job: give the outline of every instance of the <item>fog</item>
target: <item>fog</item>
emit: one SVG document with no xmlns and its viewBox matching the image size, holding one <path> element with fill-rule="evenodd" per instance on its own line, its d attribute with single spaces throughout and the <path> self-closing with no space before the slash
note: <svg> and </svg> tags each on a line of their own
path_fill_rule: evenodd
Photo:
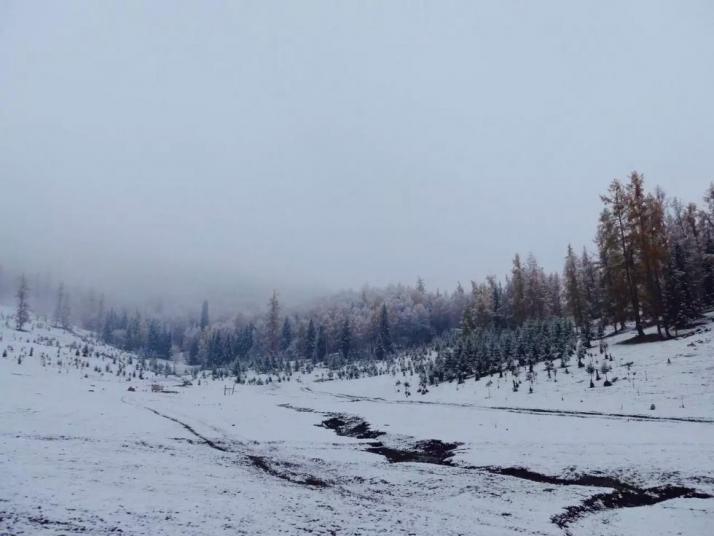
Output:
<svg viewBox="0 0 714 536">
<path fill-rule="evenodd" d="M 560 270 L 567 243 L 592 247 L 600 200 L 610 180 L 636 169 L 671 195 L 698 201 L 713 175 L 714 4 L 710 2 L 333 2 L 37 2 L 1 0 L 0 5 L 0 263 L 10 269 L 40 272 L 131 298 L 160 296 L 189 302 L 210 295 L 263 302 L 274 287 L 291 301 L 344 288 L 424 280 L 429 288 L 453 289 L 457 282 L 507 272 L 514 252 L 534 253 L 547 270 Z"/>
</svg>

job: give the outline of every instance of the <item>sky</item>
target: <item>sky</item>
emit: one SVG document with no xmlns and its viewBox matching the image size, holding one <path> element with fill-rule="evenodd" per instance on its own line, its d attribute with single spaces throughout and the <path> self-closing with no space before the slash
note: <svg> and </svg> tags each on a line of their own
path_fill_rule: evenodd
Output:
<svg viewBox="0 0 714 536">
<path fill-rule="evenodd" d="M 452 289 L 458 282 L 508 272 L 514 252 L 533 252 L 547 270 L 561 270 L 566 244 L 592 247 L 601 195 L 611 180 L 639 169 L 648 183 L 686 200 L 699 200 L 714 175 L 714 3 L 707 1 L 576 2 L 566 1 L 359 1 L 45 2 L 0 0 L 0 264 L 16 269 L 46 271 L 71 280 L 118 291 L 173 295 L 264 293 L 274 287 L 291 296 L 423 279 L 430 288 Z"/>
</svg>

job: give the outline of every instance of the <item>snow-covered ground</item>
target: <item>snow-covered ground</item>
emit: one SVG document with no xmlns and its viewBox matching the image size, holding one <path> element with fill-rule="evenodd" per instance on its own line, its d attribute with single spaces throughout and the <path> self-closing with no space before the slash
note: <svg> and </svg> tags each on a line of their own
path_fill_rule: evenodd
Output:
<svg viewBox="0 0 714 536">
<path fill-rule="evenodd" d="M 714 518 L 714 493 L 714 343 L 708 324 L 691 336 L 671 341 L 633 345 L 616 344 L 627 335 L 609 339 L 617 381 L 610 387 L 588 388 L 588 374 L 574 366 L 549 381 L 540 364 L 533 394 L 525 381 L 518 392 L 511 391 L 511 378 L 487 378 L 458 385 L 447 383 L 407 398 L 396 381 L 418 384 L 418 377 L 384 376 L 348 381 L 315 382 L 312 376 L 295 375 L 290 382 L 238 386 L 234 395 L 223 395 L 228 382 L 205 380 L 183 388 L 178 377 L 132 377 L 137 358 L 103 345 L 89 344 L 90 356 L 82 356 L 86 339 L 36 322 L 27 334 L 14 331 L 7 307 L 0 312 L 0 375 L 0 534 L 143 534 L 150 535 L 281 534 L 467 534 L 492 535 L 537 534 L 710 535 Z M 168 392 L 151 392 L 153 383 L 161 383 Z M 347 426 L 319 426 L 330 418 Z M 128 375 L 116 376 L 121 365 Z"/>
</svg>

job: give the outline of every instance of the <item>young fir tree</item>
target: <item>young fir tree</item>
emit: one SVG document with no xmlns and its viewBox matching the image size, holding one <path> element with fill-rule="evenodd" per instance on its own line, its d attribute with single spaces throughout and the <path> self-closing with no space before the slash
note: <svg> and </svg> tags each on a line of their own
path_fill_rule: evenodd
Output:
<svg viewBox="0 0 714 536">
<path fill-rule="evenodd" d="M 25 275 L 23 274 L 20 279 L 16 295 L 17 301 L 16 316 L 15 314 L 16 329 L 19 331 L 23 331 L 24 327 L 30 320 L 30 309 L 28 301 L 29 293 L 29 287 Z"/>
</svg>

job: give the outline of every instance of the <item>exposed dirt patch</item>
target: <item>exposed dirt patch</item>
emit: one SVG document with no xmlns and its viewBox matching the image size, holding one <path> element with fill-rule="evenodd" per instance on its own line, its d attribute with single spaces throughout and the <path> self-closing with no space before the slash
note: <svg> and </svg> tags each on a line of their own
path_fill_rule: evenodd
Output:
<svg viewBox="0 0 714 536">
<path fill-rule="evenodd" d="M 587 474 L 581 474 L 570 477 L 561 477 L 542 474 L 520 467 L 487 467 L 472 468 L 496 474 L 510 476 L 535 482 L 559 485 L 571 485 L 610 488 L 614 491 L 594 495 L 584 500 L 578 505 L 567 507 L 563 513 L 551 517 L 551 521 L 561 528 L 566 529 L 571 524 L 587 514 L 607 510 L 651 505 L 677 498 L 713 498 L 708 494 L 699 492 L 692 488 L 682 486 L 668 485 L 646 488 L 640 488 L 610 476 Z"/>
<path fill-rule="evenodd" d="M 588 474 L 581 474 L 570 477 L 561 477 L 543 474 L 521 467 L 501 467 L 485 466 L 472 468 L 495 474 L 504 475 L 540 483 L 559 485 L 571 485 L 612 488 L 622 490 L 638 490 L 635 486 L 629 484 L 621 481 L 616 478 L 608 476 Z"/>
<path fill-rule="evenodd" d="M 414 445 L 409 448 L 401 449 L 386 446 L 381 443 L 373 443 L 366 451 L 385 456 L 390 463 L 410 462 L 425 463 L 452 466 L 453 464 L 451 460 L 460 443 L 447 443 L 437 440 L 429 440 L 417 441 Z"/>
<path fill-rule="evenodd" d="M 365 450 L 371 453 L 382 455 L 391 463 L 409 462 L 428 463 L 439 465 L 452 465 L 451 459 L 460 443 L 447 443 L 439 440 L 432 439 L 416 441 L 405 447 L 388 446 L 381 442 L 371 442 Z M 341 414 L 330 414 L 331 417 L 323 421 L 318 425 L 332 430 L 338 435 L 360 439 L 374 439 L 386 435 L 384 431 L 373 430 L 368 423 L 359 417 Z"/>
<path fill-rule="evenodd" d="M 604 510 L 645 506 L 677 498 L 711 498 L 712 496 L 689 487 L 669 485 L 646 488 L 640 488 L 611 476 L 596 474 L 578 474 L 570 477 L 549 475 L 530 470 L 524 467 L 458 466 L 464 469 L 486 472 L 499 475 L 523 479 L 543 484 L 566 486 L 580 486 L 609 488 L 614 491 L 594 495 L 577 505 L 567 507 L 563 513 L 552 517 L 551 521 L 559 527 L 566 530 L 569 525 L 587 514 Z M 385 456 L 391 463 L 414 462 L 450 466 L 456 466 L 451 460 L 460 443 L 449 443 L 438 440 L 421 440 L 410 444 L 404 448 L 386 445 L 382 442 L 370 442 L 365 451 Z M 333 430 L 339 435 L 367 439 L 379 437 L 386 433 L 371 429 L 368 423 L 359 417 L 334 414 L 319 425 Z M 548 410 L 522 410 L 528 411 L 548 413 Z M 498 408 L 518 411 L 518 408 Z"/>
<path fill-rule="evenodd" d="M 680 486 L 659 486 L 645 489 L 632 488 L 628 489 L 618 489 L 610 493 L 597 494 L 584 500 L 578 505 L 567 507 L 564 513 L 553 516 L 550 520 L 561 528 L 566 529 L 571 524 L 587 514 L 606 510 L 635 507 L 646 506 L 677 498 L 697 498 L 701 499 L 712 498 L 711 495 L 699 492 L 691 488 Z"/>
<path fill-rule="evenodd" d="M 340 436 L 353 437 L 359 439 L 373 439 L 385 435 L 385 432 L 372 430 L 369 424 L 361 418 L 354 416 L 350 416 L 339 414 L 331 414 L 331 417 L 321 422 L 318 426 L 330 429 Z"/>
</svg>

